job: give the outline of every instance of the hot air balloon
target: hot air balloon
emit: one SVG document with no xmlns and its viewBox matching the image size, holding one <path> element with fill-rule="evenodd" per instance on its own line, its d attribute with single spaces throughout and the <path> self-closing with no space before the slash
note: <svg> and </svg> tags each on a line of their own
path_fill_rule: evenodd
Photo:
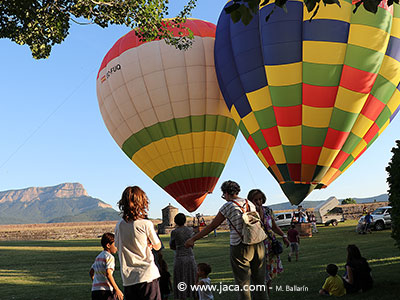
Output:
<svg viewBox="0 0 400 300">
<path fill-rule="evenodd" d="M 231 116 L 221 95 L 215 73 L 213 52 L 216 26 L 208 22 L 192 19 L 186 21 L 185 26 L 191 29 L 195 37 L 192 48 L 187 51 L 180 51 L 162 41 L 140 42 L 133 30 L 118 40 L 104 58 L 97 77 L 97 93 L 100 110 L 107 128 L 114 139 L 126 155 L 146 174 L 190 212 L 196 210 L 201 204 L 208 193 L 212 192 L 232 149 L 238 130 L 237 126 Z"/>
<path fill-rule="evenodd" d="M 278 7 L 270 16 L 274 3 L 262 6 L 249 25 L 245 26 L 240 22 L 234 24 L 229 15 L 223 11 L 218 21 L 215 46 L 215 65 L 220 88 L 229 109 L 244 136 L 257 155 L 277 181 L 292 204 L 299 204 L 313 189 L 326 187 L 349 167 L 376 139 L 391 121 L 399 110 L 400 100 L 399 84 L 400 76 L 400 7 L 396 3 L 389 8 L 382 3 L 375 15 L 361 7 L 353 14 L 354 4 L 350 1 L 341 1 L 341 8 L 335 5 L 321 6 L 313 21 L 302 1 L 287 1 L 287 13 Z M 225 7 L 232 5 L 230 1 Z"/>
</svg>

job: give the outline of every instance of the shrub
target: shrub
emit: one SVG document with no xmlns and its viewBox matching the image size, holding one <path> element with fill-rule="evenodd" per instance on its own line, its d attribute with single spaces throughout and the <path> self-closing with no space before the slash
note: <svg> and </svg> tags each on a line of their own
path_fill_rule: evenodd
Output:
<svg viewBox="0 0 400 300">
<path fill-rule="evenodd" d="M 342 200 L 341 204 L 343 205 L 344 204 L 356 204 L 356 200 L 352 198 L 347 198 L 343 200 Z"/>
</svg>

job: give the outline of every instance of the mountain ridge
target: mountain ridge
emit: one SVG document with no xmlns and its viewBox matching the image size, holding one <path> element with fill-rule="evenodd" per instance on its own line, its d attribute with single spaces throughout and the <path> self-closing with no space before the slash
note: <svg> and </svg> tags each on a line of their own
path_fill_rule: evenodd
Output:
<svg viewBox="0 0 400 300">
<path fill-rule="evenodd" d="M 99 199 L 90 196 L 81 183 L 64 183 L 53 186 L 43 187 L 30 187 L 22 189 L 0 191 L 0 225 L 15 224 L 55 223 L 74 222 L 107 221 L 115 221 L 120 219 L 119 213 L 108 204 Z M 354 198 L 358 204 L 373 202 L 383 202 L 388 201 L 388 194 L 382 194 L 377 196 L 364 198 Z M 291 210 L 298 206 L 293 206 L 288 202 L 274 204 L 268 206 L 275 211 L 284 210 Z M 305 208 L 312 208 L 326 200 L 317 200 L 313 201 L 307 200 L 300 204 Z M 340 203 L 344 199 L 338 199 Z"/>
<path fill-rule="evenodd" d="M 362 198 L 357 198 L 353 197 L 357 204 L 369 203 L 374 202 L 386 202 L 388 201 L 388 194 L 382 194 L 377 196 Z M 290 202 L 285 202 L 281 203 L 269 205 L 266 205 L 275 211 L 284 210 L 288 210 L 292 209 L 297 208 L 297 206 L 293 206 Z M 304 209 L 305 208 L 313 208 L 317 206 L 321 203 L 325 201 L 326 200 L 306 200 L 301 203 Z M 338 199 L 340 204 L 345 199 Z"/>
<path fill-rule="evenodd" d="M 117 211 L 112 208 L 112 206 L 99 199 L 89 196 L 81 183 L 63 183 L 54 186 L 42 187 L 30 187 L 22 189 L 10 190 L 0 192 L 0 224 L 18 224 L 41 223 L 64 221 L 68 222 L 116 220 L 120 218 Z"/>
<path fill-rule="evenodd" d="M 0 191 L 0 203 L 9 202 L 19 201 L 24 202 L 29 202 L 37 200 L 41 196 L 46 198 L 51 197 L 56 197 L 61 198 L 68 197 L 72 197 L 89 196 L 81 183 L 63 183 L 55 186 L 43 187 L 31 187 L 20 189 L 14 190 Z"/>
</svg>

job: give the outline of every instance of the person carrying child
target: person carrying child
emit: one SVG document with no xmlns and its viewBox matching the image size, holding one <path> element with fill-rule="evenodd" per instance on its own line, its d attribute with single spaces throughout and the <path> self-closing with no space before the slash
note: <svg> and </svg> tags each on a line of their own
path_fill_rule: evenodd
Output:
<svg viewBox="0 0 400 300">
<path fill-rule="evenodd" d="M 292 224 L 290 229 L 289 229 L 287 234 L 291 249 L 290 253 L 288 255 L 288 261 L 291 262 L 291 257 L 293 253 L 295 253 L 296 261 L 298 261 L 299 249 L 300 237 L 299 232 L 295 229 L 295 225 L 293 224 Z"/>
<path fill-rule="evenodd" d="M 338 297 L 343 296 L 346 294 L 346 290 L 342 279 L 338 274 L 337 276 L 338 268 L 335 264 L 330 264 L 326 267 L 326 271 L 330 276 L 326 278 L 325 282 L 322 288 L 319 292 L 320 295 L 327 295 L 336 296 Z"/>
<path fill-rule="evenodd" d="M 211 266 L 206 263 L 199 263 L 197 266 L 197 281 L 196 279 L 197 284 L 200 288 L 198 290 L 199 300 L 212 300 L 214 299 L 213 294 L 211 290 L 211 288 L 206 288 L 206 286 L 212 287 L 211 286 L 211 281 L 209 277 L 208 276 L 211 272 Z"/>
<path fill-rule="evenodd" d="M 96 257 L 95 261 L 92 266 L 89 273 L 92 280 L 92 300 L 107 300 L 114 299 L 123 300 L 123 294 L 116 283 L 113 277 L 113 273 L 115 266 L 115 259 L 113 255 L 118 251 L 115 245 L 113 233 L 104 233 L 101 239 L 101 244 L 104 250 Z M 112 296 L 115 295 L 115 298 Z"/>
</svg>

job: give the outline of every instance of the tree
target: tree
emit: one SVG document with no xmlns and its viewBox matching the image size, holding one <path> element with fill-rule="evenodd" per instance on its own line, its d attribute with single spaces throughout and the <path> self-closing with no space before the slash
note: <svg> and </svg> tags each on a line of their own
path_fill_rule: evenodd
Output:
<svg viewBox="0 0 400 300">
<path fill-rule="evenodd" d="M 341 204 L 343 205 L 344 204 L 356 204 L 356 200 L 352 198 L 347 198 L 343 200 L 342 200 Z"/>
<path fill-rule="evenodd" d="M 192 31 L 185 29 L 183 24 L 196 6 L 196 0 L 188 0 L 187 4 L 177 16 L 168 22 L 169 26 L 163 20 L 168 14 L 168 6 L 169 0 L 0 0 L 0 38 L 7 38 L 21 45 L 27 44 L 30 48 L 35 59 L 47 58 L 50 54 L 53 45 L 62 43 L 69 33 L 70 22 L 75 22 L 79 24 L 95 24 L 103 28 L 107 27 L 112 24 L 125 25 L 132 28 L 137 28 L 136 33 L 142 40 L 147 41 L 158 39 L 165 39 L 167 43 L 171 44 L 180 49 L 190 48 L 193 37 Z M 233 22 L 242 21 L 246 26 L 252 19 L 254 14 L 258 13 L 259 6 L 268 4 L 270 0 L 233 0 L 231 5 L 225 8 L 226 12 L 230 14 Z M 314 10 L 313 17 L 317 14 L 321 1 L 324 5 L 331 4 L 340 5 L 339 0 L 303 0 L 309 12 Z M 369 11 L 376 13 L 381 0 L 360 0 L 356 5 L 355 12 L 361 4 Z M 286 10 L 286 0 L 276 0 L 274 9 L 266 18 L 266 22 L 277 6 Z M 179 28 L 180 37 L 174 37 L 172 33 L 172 28 Z M 395 2 L 399 4 L 399 0 L 386 0 L 389 6 Z M 80 22 L 81 18 L 89 20 L 85 23 Z"/>
<path fill-rule="evenodd" d="M 395 241 L 400 250 L 400 140 L 396 140 L 397 147 L 393 147 L 391 151 L 393 155 L 386 170 L 388 174 L 387 182 L 389 186 L 388 195 L 389 193 L 389 203 L 392 207 L 391 213 L 392 227 L 392 237 Z"/>
<path fill-rule="evenodd" d="M 191 32 L 186 36 L 175 38 L 172 34 L 172 28 L 179 28 L 180 32 L 185 32 L 183 24 L 187 17 L 195 6 L 197 0 L 188 0 L 188 3 L 176 17 L 168 22 L 169 28 L 163 19 L 168 15 L 168 0 L 1 0 L 0 5 L 0 38 L 8 38 L 20 45 L 26 44 L 30 47 L 33 57 L 37 59 L 46 58 L 50 55 L 52 46 L 62 43 L 69 33 L 70 22 L 75 22 L 79 24 L 95 24 L 103 28 L 107 27 L 112 24 L 125 25 L 133 28 L 138 27 L 137 34 L 142 40 L 166 39 L 167 43 L 173 44 L 180 49 L 184 49 L 190 46 L 193 36 Z M 82 18 L 89 20 L 85 23 L 80 22 Z"/>
</svg>

